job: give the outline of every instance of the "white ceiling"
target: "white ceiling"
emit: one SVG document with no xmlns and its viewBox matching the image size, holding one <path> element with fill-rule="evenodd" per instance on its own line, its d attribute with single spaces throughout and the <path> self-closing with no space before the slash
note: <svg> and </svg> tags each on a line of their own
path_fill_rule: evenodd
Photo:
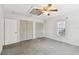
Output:
<svg viewBox="0 0 79 59">
<path fill-rule="evenodd" d="M 40 4 L 5 4 L 4 7 L 6 13 L 9 12 L 13 12 L 24 15 L 29 16 L 30 16 L 29 12 L 30 12 L 32 8 L 37 7 L 42 5 Z M 35 15 L 31 15 L 31 17 L 35 17 L 41 19 L 45 19 L 49 17 L 55 17 L 55 16 L 64 14 L 72 11 L 79 10 L 79 5 L 77 4 L 55 4 L 55 6 L 58 10 L 58 12 L 52 12 L 50 16 L 48 16 L 44 14 L 43 14 L 39 16 Z"/>
</svg>

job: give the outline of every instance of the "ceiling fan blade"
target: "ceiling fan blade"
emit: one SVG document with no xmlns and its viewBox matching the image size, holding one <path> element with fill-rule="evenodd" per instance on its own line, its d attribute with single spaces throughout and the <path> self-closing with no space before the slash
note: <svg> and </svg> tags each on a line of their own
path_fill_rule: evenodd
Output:
<svg viewBox="0 0 79 59">
<path fill-rule="evenodd" d="M 51 11 L 58 11 L 58 9 L 53 9 L 55 10 L 48 10 Z"/>
<path fill-rule="evenodd" d="M 42 11 L 42 9 L 35 9 L 38 10 Z"/>
<path fill-rule="evenodd" d="M 41 15 L 43 12 L 42 13 L 41 9 L 31 9 L 33 10 L 29 13 L 36 15 Z"/>
</svg>

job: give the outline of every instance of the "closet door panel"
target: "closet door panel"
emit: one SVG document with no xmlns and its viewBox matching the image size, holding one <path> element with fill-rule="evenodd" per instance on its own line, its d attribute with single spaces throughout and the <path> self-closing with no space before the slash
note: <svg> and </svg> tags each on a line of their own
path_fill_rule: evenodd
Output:
<svg viewBox="0 0 79 59">
<path fill-rule="evenodd" d="M 21 20 L 20 23 L 20 39 L 21 41 L 26 40 L 33 39 L 33 23 L 34 22 L 30 21 Z"/>
<path fill-rule="evenodd" d="M 16 36 L 18 36 L 18 32 L 17 27 L 18 29 L 17 24 L 18 23 L 17 20 L 13 20 L 7 19 L 5 21 L 5 45 L 15 43 L 18 41 L 18 37 Z"/>
<path fill-rule="evenodd" d="M 36 26 L 36 38 L 44 37 L 43 36 L 43 23 L 38 23 L 37 21 Z"/>
</svg>

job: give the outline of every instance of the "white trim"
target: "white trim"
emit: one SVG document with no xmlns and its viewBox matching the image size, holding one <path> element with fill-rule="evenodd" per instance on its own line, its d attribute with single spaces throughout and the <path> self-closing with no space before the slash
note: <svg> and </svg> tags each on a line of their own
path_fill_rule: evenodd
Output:
<svg viewBox="0 0 79 59">
<path fill-rule="evenodd" d="M 0 51 L 0 55 L 2 52 L 3 46 L 2 48 L 1 46 Z"/>
<path fill-rule="evenodd" d="M 36 23 L 37 22 L 33 21 L 33 39 L 37 38 L 36 37 Z"/>
<path fill-rule="evenodd" d="M 53 40 L 54 40 L 65 43 L 75 46 L 78 46 L 79 48 L 79 45 L 77 44 L 66 41 L 62 40 L 56 40 L 55 38 L 47 37 L 49 36 L 45 37 Z"/>
</svg>

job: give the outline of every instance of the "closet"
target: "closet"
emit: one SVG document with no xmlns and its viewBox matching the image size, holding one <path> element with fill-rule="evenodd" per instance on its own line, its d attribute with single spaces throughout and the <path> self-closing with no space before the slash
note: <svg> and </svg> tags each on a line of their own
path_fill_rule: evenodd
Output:
<svg viewBox="0 0 79 59">
<path fill-rule="evenodd" d="M 21 41 L 33 39 L 43 37 L 43 24 L 44 23 L 31 21 L 23 20 L 9 19 L 5 19 L 5 27 L 4 25 L 5 29 L 5 38 L 4 42 L 6 42 L 4 44 L 6 45 L 16 43 Z"/>
<path fill-rule="evenodd" d="M 20 20 L 20 39 L 21 41 L 26 40 L 33 39 L 33 22 L 32 21 Z"/>
<path fill-rule="evenodd" d="M 44 31 L 43 27 L 44 29 L 43 25 L 44 27 L 43 23 L 37 22 L 36 23 L 35 27 L 36 25 L 36 38 L 44 37 L 43 36 L 43 29 Z"/>
<path fill-rule="evenodd" d="M 5 41 L 4 39 L 5 43 L 4 42 L 5 45 L 14 43 L 18 42 L 18 20 L 12 19 L 5 19 L 5 27 L 4 25 L 5 29 L 4 27 L 5 31 Z"/>
</svg>

